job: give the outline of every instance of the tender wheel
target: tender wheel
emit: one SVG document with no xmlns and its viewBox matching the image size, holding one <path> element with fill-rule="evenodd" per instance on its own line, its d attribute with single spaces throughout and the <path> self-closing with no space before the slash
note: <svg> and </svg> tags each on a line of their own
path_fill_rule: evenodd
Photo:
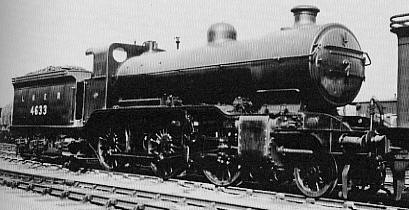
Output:
<svg viewBox="0 0 409 210">
<path fill-rule="evenodd" d="M 103 136 L 98 137 L 98 141 L 97 150 L 98 154 L 97 155 L 100 163 L 105 169 L 110 170 L 116 169 L 120 167 L 121 166 L 120 161 L 117 157 L 113 156 L 113 154 L 119 154 L 124 152 L 125 150 L 125 130 L 110 128 L 106 130 L 106 131 Z"/>
<path fill-rule="evenodd" d="M 154 154 L 155 158 L 151 163 L 151 167 L 154 173 L 159 177 L 166 180 L 173 177 L 177 175 L 183 171 L 185 167 L 185 163 L 183 157 L 183 148 L 178 141 L 174 139 L 169 133 L 164 130 L 162 130 L 149 140 L 152 146 L 151 151 Z"/>
<path fill-rule="evenodd" d="M 309 161 L 304 161 L 300 164 L 294 167 L 294 176 L 296 184 L 300 191 L 305 195 L 309 197 L 319 197 L 331 192 L 337 183 L 337 166 L 335 160 L 331 155 L 321 154 L 315 154 L 311 156 Z"/>
<path fill-rule="evenodd" d="M 228 153 L 222 152 L 217 153 L 219 154 L 206 155 L 203 160 L 203 172 L 209 181 L 214 184 L 220 186 L 225 186 L 234 185 L 240 182 L 241 171 L 242 167 L 237 157 Z"/>
</svg>

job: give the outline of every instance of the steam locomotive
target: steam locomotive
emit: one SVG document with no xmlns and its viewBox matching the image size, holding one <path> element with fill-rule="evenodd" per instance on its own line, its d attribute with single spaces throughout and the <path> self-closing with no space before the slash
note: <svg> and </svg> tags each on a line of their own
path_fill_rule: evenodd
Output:
<svg viewBox="0 0 409 210">
<path fill-rule="evenodd" d="M 110 170 L 119 170 L 125 168 L 150 168 L 160 177 L 166 179 L 176 176 L 187 169 L 200 170 L 210 182 L 220 186 L 234 185 L 245 179 L 252 179 L 272 185 L 294 180 L 301 192 L 307 196 L 318 197 L 331 192 L 341 176 L 343 182 L 375 193 L 381 187 L 385 178 L 385 157 L 390 151 L 387 138 L 375 131 L 377 125 L 372 120 L 361 117 L 341 117 L 336 114 L 336 108 L 351 103 L 358 93 L 365 78 L 364 69 L 370 62 L 369 56 L 361 50 L 358 40 L 348 28 L 339 24 L 316 25 L 315 20 L 319 9 L 312 6 L 297 6 L 292 9 L 295 19 L 294 25 L 255 40 L 241 41 L 236 40 L 237 33 L 233 26 L 225 23 L 217 23 L 208 28 L 208 45 L 195 49 L 170 53 L 158 48 L 157 42 L 149 41 L 142 45 L 114 43 L 103 49 L 90 49 L 85 53 L 94 57 L 93 72 L 77 67 L 51 67 L 13 79 L 14 90 L 13 117 L 11 132 L 17 143 L 19 153 L 25 157 L 46 157 L 50 159 L 60 159 L 69 157 L 86 158 L 96 156 L 103 167 Z"/>
</svg>

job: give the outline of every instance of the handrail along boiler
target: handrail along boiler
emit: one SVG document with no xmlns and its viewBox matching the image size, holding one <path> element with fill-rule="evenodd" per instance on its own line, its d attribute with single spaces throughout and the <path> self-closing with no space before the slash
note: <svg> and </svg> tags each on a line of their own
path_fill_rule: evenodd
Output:
<svg viewBox="0 0 409 210">
<path fill-rule="evenodd" d="M 337 117 L 336 107 L 351 103 L 358 93 L 365 78 L 364 68 L 371 63 L 366 53 L 362 51 L 356 37 L 348 28 L 340 24 L 316 25 L 315 20 L 319 9 L 312 6 L 297 6 L 292 9 L 295 19 L 294 25 L 269 34 L 258 39 L 243 41 L 236 40 L 237 33 L 233 26 L 225 23 L 213 24 L 208 31 L 208 44 L 202 47 L 185 51 L 169 52 L 159 49 L 155 41 L 147 41 L 143 45 L 114 43 L 105 48 L 87 50 L 86 54 L 94 57 L 93 73 L 69 67 L 38 72 L 13 79 L 15 94 L 12 130 L 19 141 L 19 151 L 23 154 L 33 153 L 40 154 L 71 154 L 75 155 L 96 153 L 101 165 L 110 170 L 119 170 L 131 167 L 151 168 L 157 175 L 165 179 L 175 176 L 187 169 L 203 172 L 210 182 L 222 186 L 238 184 L 242 179 L 253 179 L 271 184 L 280 184 L 294 179 L 301 192 L 308 196 L 317 197 L 331 192 L 341 176 L 343 182 L 375 191 L 381 187 L 385 177 L 384 155 L 388 152 L 387 139 L 365 124 L 365 119 Z M 84 149 L 86 144 L 91 145 L 90 149 Z"/>
</svg>

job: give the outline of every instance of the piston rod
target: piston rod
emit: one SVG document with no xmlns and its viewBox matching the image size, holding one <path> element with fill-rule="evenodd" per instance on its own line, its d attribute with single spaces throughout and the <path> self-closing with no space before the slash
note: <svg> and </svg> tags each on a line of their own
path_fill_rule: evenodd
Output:
<svg viewBox="0 0 409 210">
<path fill-rule="evenodd" d="M 277 150 L 278 153 L 285 153 L 302 154 L 312 154 L 315 153 L 311 150 L 303 149 L 299 149 L 285 148 L 282 146 L 280 147 L 278 147 Z"/>
</svg>

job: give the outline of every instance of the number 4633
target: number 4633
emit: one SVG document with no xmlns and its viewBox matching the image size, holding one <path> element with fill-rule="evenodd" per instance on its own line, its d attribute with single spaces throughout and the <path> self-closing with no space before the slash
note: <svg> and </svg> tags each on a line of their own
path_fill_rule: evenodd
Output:
<svg viewBox="0 0 409 210">
<path fill-rule="evenodd" d="M 45 115 L 49 112 L 47 112 L 47 107 L 48 109 L 47 105 L 34 105 L 36 106 L 32 106 L 30 110 L 31 115 Z"/>
</svg>

